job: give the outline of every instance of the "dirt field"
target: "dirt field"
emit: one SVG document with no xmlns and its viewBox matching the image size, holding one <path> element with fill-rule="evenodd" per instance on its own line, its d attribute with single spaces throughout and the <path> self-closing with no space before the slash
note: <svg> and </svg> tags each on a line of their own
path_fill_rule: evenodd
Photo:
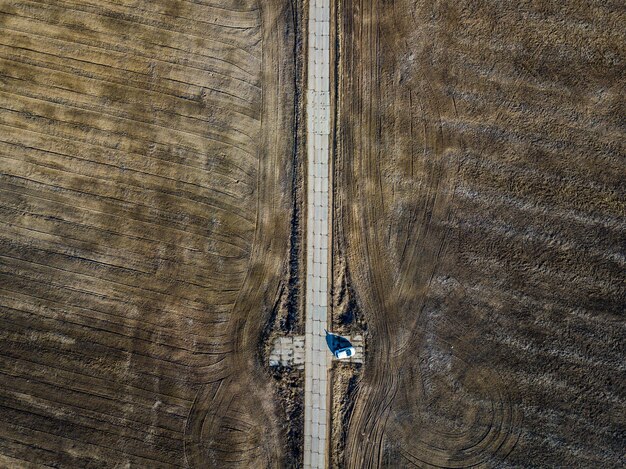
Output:
<svg viewBox="0 0 626 469">
<path fill-rule="evenodd" d="M 259 340 L 278 298 L 279 284 L 287 278 L 293 206 L 295 126 L 295 72 L 296 16 L 289 2 L 280 0 L 150 1 L 146 0 L 0 1 L 0 467 L 120 468 L 125 467 L 283 467 L 288 452 L 284 418 L 271 377 L 259 367 Z"/>
<path fill-rule="evenodd" d="M 303 130 L 304 46 L 307 3 L 282 0 L 4 0 L 0 6 L 0 468 L 278 468 L 302 466 L 302 374 L 290 369 L 269 370 L 264 364 L 273 337 L 302 332 L 304 162 Z M 332 326 L 337 332 L 366 335 L 366 361 L 356 369 L 344 363 L 333 366 L 331 466 L 337 468 L 531 467 L 610 468 L 626 467 L 625 311 L 626 217 L 626 83 L 626 10 L 621 2 L 352 1 L 338 0 L 336 55 Z"/>
<path fill-rule="evenodd" d="M 333 466 L 360 469 L 378 467 L 555 467 L 624 468 L 626 398 L 624 348 L 626 338 L 624 277 L 626 236 L 625 141 L 626 11 L 621 2 L 351 1 L 340 1 L 335 172 L 335 291 L 341 293 L 342 318 L 363 318 L 367 328 L 367 354 L 350 416 L 334 415 L 334 422 L 348 420 L 344 448 L 334 448 Z"/>
</svg>

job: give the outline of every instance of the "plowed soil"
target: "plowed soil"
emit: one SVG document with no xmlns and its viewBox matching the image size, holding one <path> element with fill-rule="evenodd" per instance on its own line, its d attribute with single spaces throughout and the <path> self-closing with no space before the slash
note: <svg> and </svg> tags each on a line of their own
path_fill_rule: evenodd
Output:
<svg viewBox="0 0 626 469">
<path fill-rule="evenodd" d="M 352 1 L 338 3 L 337 98 L 335 181 L 336 278 L 347 279 L 367 328 L 367 354 L 348 421 L 345 447 L 335 451 L 334 466 L 351 468 L 448 467 L 623 467 L 626 404 L 624 346 L 626 337 L 624 271 L 626 238 L 625 143 L 626 10 L 621 2 Z"/>
<path fill-rule="evenodd" d="M 301 466 L 302 376 L 293 370 L 268 371 L 262 360 L 276 334 L 302 333 L 302 182 L 303 26 L 307 4 L 281 0 L 7 0 L 0 3 L 0 468 L 123 468 L 276 468 Z M 334 327 L 346 334 L 366 334 L 366 361 L 357 369 L 344 364 L 334 366 L 331 462 L 334 468 L 624 467 L 626 416 L 625 362 L 626 130 L 626 9 L 621 1 L 336 1 L 333 227 Z"/>
<path fill-rule="evenodd" d="M 0 1 L 0 467 L 145 468 L 194 467 L 282 467 L 288 451 L 284 423 L 269 373 L 263 372 L 258 359 L 259 339 L 278 298 L 279 283 L 288 270 L 294 178 L 296 17 L 290 2 L 278 0 L 47 1 Z"/>
</svg>

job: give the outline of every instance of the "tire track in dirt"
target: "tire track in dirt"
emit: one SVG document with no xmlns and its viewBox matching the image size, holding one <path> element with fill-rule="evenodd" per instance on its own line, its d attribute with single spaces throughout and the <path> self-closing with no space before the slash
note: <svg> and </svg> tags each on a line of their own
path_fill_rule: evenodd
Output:
<svg viewBox="0 0 626 469">
<path fill-rule="evenodd" d="M 283 441 L 274 410 L 274 391 L 260 370 L 258 345 L 285 266 L 292 199 L 294 62 L 290 1 L 259 5 L 256 1 L 220 0 L 212 5 L 189 1 L 28 1 L 4 2 L 0 7 L 0 84 L 0 321 L 1 325 L 0 372 L 8 387 L 0 393 L 0 461 L 83 468 L 120 467 L 211 467 L 280 465 L 281 455 L 276 442 Z"/>
<path fill-rule="evenodd" d="M 383 462 L 385 440 L 393 440 L 405 459 L 417 465 L 456 467 L 483 462 L 497 452 L 510 450 L 513 412 L 507 392 L 493 376 L 471 366 L 472 349 L 458 335 L 447 341 L 430 327 L 424 301 L 440 260 L 445 253 L 446 233 L 443 223 L 449 219 L 461 142 L 454 139 L 442 123 L 441 113 L 455 114 L 457 105 L 433 85 L 438 82 L 426 67 L 404 69 L 395 63 L 415 53 L 415 48 L 405 43 L 400 32 L 410 29 L 409 17 L 395 13 L 394 5 L 363 2 L 344 2 L 342 39 L 359 47 L 343 47 L 340 77 L 338 154 L 343 168 L 336 177 L 343 186 L 337 188 L 348 260 L 358 300 L 365 313 L 370 333 L 365 373 L 350 422 L 345 463 L 349 468 L 379 467 Z M 449 364 L 432 363 L 443 343 L 443 361 L 453 360 L 464 364 L 465 369 L 452 385 L 470 388 L 486 402 L 482 404 L 472 395 L 461 396 L 448 392 L 447 397 L 454 402 L 472 406 L 477 416 L 463 431 L 442 433 L 436 429 L 443 422 L 428 422 L 420 418 L 420 407 L 441 405 L 433 397 L 436 382 L 451 380 Z M 418 129 L 421 120 L 423 130 L 420 159 L 415 157 L 416 135 L 407 143 L 397 136 L 407 128 Z M 399 115 L 391 115 L 386 111 L 409 101 L 409 110 L 402 106 Z M 395 257 L 392 249 L 400 246 L 401 257 Z M 436 388 L 440 396 L 445 389 L 441 383 Z M 406 205 L 407 194 L 415 203 Z M 383 227 L 382 220 L 391 224 Z"/>
<path fill-rule="evenodd" d="M 197 395 L 189 415 L 185 433 L 185 454 L 189 467 L 224 467 L 279 468 L 284 457 L 274 404 L 269 398 L 273 393 L 269 383 L 257 360 L 258 345 L 262 330 L 276 301 L 280 277 L 285 272 L 290 228 L 290 217 L 286 216 L 292 209 L 292 189 L 285 187 L 286 181 L 292 181 L 291 154 L 294 135 L 293 82 L 293 58 L 289 57 L 290 49 L 283 44 L 285 36 L 293 40 L 291 3 L 277 0 L 259 4 L 262 16 L 263 42 L 263 97 L 262 128 L 264 139 L 262 143 L 259 171 L 257 224 L 247 277 L 236 301 L 228 335 L 234 339 L 234 353 L 227 357 L 229 371 L 225 379 L 205 385 Z"/>
</svg>

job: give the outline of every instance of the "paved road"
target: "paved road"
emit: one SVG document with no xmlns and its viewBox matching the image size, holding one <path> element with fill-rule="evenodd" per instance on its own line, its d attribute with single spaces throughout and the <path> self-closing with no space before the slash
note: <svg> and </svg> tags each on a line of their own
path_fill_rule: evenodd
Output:
<svg viewBox="0 0 626 469">
<path fill-rule="evenodd" d="M 307 102 L 308 166 L 307 273 L 305 353 L 305 418 L 304 441 L 304 468 L 323 468 L 327 466 L 327 436 L 329 432 L 328 405 L 328 372 L 331 356 L 326 347 L 324 330 L 327 326 L 329 219 L 329 139 L 330 127 L 329 58 L 330 0 L 310 0 Z"/>
</svg>

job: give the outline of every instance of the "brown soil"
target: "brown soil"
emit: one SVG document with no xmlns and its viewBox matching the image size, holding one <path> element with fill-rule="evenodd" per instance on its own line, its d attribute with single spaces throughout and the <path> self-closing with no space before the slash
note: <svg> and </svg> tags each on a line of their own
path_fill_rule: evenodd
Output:
<svg viewBox="0 0 626 469">
<path fill-rule="evenodd" d="M 304 165 L 304 35 L 308 3 L 282 0 L 7 0 L 0 9 L 0 467 L 119 468 L 125 467 L 280 468 L 302 466 L 302 371 L 265 367 L 268 346 L 276 335 L 302 333 Z M 526 2 L 338 0 L 336 53 L 332 327 L 343 334 L 365 334 L 367 355 L 363 367 L 333 364 L 331 463 L 335 468 L 412 467 L 623 467 L 626 423 L 624 285 L 626 233 L 625 140 L 626 11 L 621 3 L 609 1 Z"/>
<path fill-rule="evenodd" d="M 260 360 L 259 340 L 279 297 L 279 281 L 289 285 L 294 273 L 288 268 L 296 172 L 296 86 L 299 19 L 290 2 L 277 0 L 155 1 L 50 0 L 46 1 L 4 1 L 0 6 L 0 316 L 0 467 L 104 467 L 282 467 L 289 462 L 281 392 Z"/>
<path fill-rule="evenodd" d="M 625 142 L 626 11 L 618 2 L 344 1 L 339 2 L 335 191 L 336 254 L 346 258 L 334 265 L 345 268 L 368 330 L 368 351 L 349 424 L 344 458 L 335 467 L 622 467 L 626 405 L 623 344 L 626 338 L 624 274 L 626 237 Z"/>
<path fill-rule="evenodd" d="M 353 411 L 357 391 L 361 375 L 361 364 L 351 364 L 334 361 L 330 372 L 331 390 L 331 413 L 330 417 L 331 423 L 331 434 L 329 446 L 329 462 L 331 468 L 338 468 L 343 467 L 349 426 L 349 421 Z"/>
</svg>

